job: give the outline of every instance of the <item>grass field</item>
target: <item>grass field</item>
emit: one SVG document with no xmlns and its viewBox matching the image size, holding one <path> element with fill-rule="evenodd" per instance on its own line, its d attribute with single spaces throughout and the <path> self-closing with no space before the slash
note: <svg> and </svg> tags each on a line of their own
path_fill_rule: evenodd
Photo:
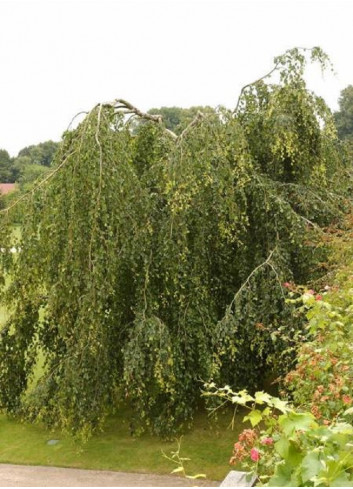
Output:
<svg viewBox="0 0 353 489">
<path fill-rule="evenodd" d="M 92 469 L 98 469 L 122 471 L 145 472 L 167 474 L 175 467 L 163 457 L 162 450 L 168 455 L 177 447 L 176 441 L 167 442 L 155 437 L 147 435 L 137 438 L 130 436 L 128 419 L 123 416 L 109 419 L 104 432 L 93 437 L 84 445 L 79 444 L 69 437 L 63 437 L 61 433 L 49 431 L 42 427 L 8 419 L 3 414 L 0 418 L 0 463 L 7 463 L 37 465 L 46 465 Z M 237 434 L 237 429 L 233 431 L 227 428 L 233 413 L 227 412 L 219 417 L 217 422 L 212 421 L 204 414 L 197 416 L 194 428 L 182 437 L 181 446 L 181 455 L 191 459 L 185 466 L 188 474 L 205 473 L 208 479 L 215 480 L 222 480 L 230 469 L 228 463 Z M 53 439 L 60 441 L 54 445 L 48 445 L 47 442 Z M 239 427 L 242 416 L 238 417 Z"/>
</svg>

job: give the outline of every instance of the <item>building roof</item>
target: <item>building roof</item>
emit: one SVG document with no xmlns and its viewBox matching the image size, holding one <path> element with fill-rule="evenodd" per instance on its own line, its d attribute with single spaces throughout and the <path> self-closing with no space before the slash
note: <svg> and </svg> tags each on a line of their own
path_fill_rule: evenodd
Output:
<svg viewBox="0 0 353 489">
<path fill-rule="evenodd" d="M 16 186 L 16 184 L 14 183 L 0 183 L 0 194 L 5 195 L 15 190 Z"/>
</svg>

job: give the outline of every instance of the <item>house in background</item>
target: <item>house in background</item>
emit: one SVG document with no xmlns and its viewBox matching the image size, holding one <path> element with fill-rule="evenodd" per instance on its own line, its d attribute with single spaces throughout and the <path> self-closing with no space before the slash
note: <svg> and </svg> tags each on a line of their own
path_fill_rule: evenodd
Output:
<svg viewBox="0 0 353 489">
<path fill-rule="evenodd" d="M 16 188 L 16 184 L 14 183 L 0 183 L 0 195 L 5 195 L 15 190 Z"/>
</svg>

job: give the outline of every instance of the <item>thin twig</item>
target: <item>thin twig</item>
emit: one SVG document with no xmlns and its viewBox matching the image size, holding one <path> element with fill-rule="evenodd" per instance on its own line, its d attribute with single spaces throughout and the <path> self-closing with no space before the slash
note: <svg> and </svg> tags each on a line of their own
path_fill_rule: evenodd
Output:
<svg viewBox="0 0 353 489">
<path fill-rule="evenodd" d="M 178 142 L 182 140 L 182 139 L 193 127 L 197 126 L 202 119 L 204 119 L 204 114 L 200 111 L 198 111 L 195 117 L 182 132 L 178 137 L 177 140 Z"/>
<path fill-rule="evenodd" d="M 325 233 L 322 228 L 310 220 L 301 215 L 297 213 L 296 214 L 303 220 L 307 223 L 307 225 L 311 226 L 317 231 L 322 234 L 326 234 Z"/>
<path fill-rule="evenodd" d="M 261 81 L 269 77 L 277 70 L 280 63 L 278 61 L 275 66 L 266 74 L 253 82 L 247 84 L 243 86 L 240 92 L 235 109 L 233 110 L 233 114 L 237 113 L 243 94 L 245 90 L 251 86 L 258 84 Z"/>
<path fill-rule="evenodd" d="M 270 261 L 275 250 L 274 248 L 270 253 L 266 260 L 255 268 L 249 275 L 245 281 L 238 290 L 235 295 L 232 301 L 228 307 L 229 311 L 237 298 L 249 282 L 251 278 L 258 270 L 267 265 L 269 265 L 272 267 L 270 264 Z"/>
<path fill-rule="evenodd" d="M 81 111 L 77 113 L 71 120 L 67 128 L 67 131 L 69 131 L 75 119 L 79 117 L 79 116 L 83 114 L 87 115 L 90 113 L 86 111 Z"/>
</svg>

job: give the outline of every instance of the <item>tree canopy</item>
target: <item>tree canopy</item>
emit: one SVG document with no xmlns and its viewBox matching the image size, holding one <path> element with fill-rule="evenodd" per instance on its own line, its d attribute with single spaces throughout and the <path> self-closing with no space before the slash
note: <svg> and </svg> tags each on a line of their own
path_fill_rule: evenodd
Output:
<svg viewBox="0 0 353 489">
<path fill-rule="evenodd" d="M 349 140 L 353 141 L 353 86 L 349 85 L 342 91 L 339 100 L 339 110 L 335 114 L 335 119 L 337 127 L 339 137 L 344 140 Z"/>
<path fill-rule="evenodd" d="M 51 166 L 54 155 L 58 148 L 58 143 L 51 140 L 49 140 L 42 143 L 35 145 L 31 145 L 20 150 L 17 157 L 28 157 L 31 164 L 46 166 Z"/>
<path fill-rule="evenodd" d="M 37 178 L 45 173 L 47 168 L 51 166 L 55 153 L 58 149 L 59 143 L 50 140 L 48 141 L 26 147 L 20 150 L 17 157 L 11 157 L 6 150 L 0 150 L 0 182 L 5 183 L 12 182 L 19 182 L 21 187 L 29 187 Z"/>
<path fill-rule="evenodd" d="M 3 183 L 8 183 L 13 181 L 12 178 L 12 162 L 11 158 L 9 154 L 6 150 L 2 149 L 0 149 L 0 182 Z"/>
<path fill-rule="evenodd" d="M 207 106 L 194 106 L 189 108 L 173 107 L 169 107 L 153 108 L 148 111 L 149 114 L 158 114 L 162 116 L 162 124 L 168 129 L 172 131 L 178 135 L 192 122 L 199 112 L 205 115 L 207 114 L 210 115 L 215 114 L 215 109 L 211 107 Z"/>
<path fill-rule="evenodd" d="M 283 293 L 283 281 L 305 281 L 323 259 L 323 247 L 318 245 L 317 235 L 344 209 L 345 185 L 349 175 L 338 149 L 333 117 L 323 100 L 307 90 L 303 76 L 307 58 L 325 65 L 328 59 L 318 47 L 308 51 L 294 49 L 275 59 L 274 69 L 267 75 L 243 88 L 235 110 L 220 108 L 205 114 L 200 113 L 177 135 L 164 125 L 160 114 L 145 114 L 121 100 L 95 106 L 75 130 L 66 131 L 51 172 L 40 185 L 21 200 L 24 216 L 18 257 L 9 252 L 14 243 L 10 209 L 1 212 L 0 243 L 3 275 L 11 273 L 12 283 L 2 289 L 2 301 L 12 312 L 0 336 L 0 401 L 8 413 L 15 413 L 84 435 L 101 425 L 106 415 L 124 402 L 131 406 L 137 428 L 169 433 L 191 419 L 199 403 L 201 381 L 215 380 L 239 387 L 256 387 L 269 371 L 286 367 L 285 350 L 297 324 Z M 44 369 L 39 380 L 31 381 L 39 353 L 44 357 Z M 125 114 L 136 116 L 146 123 L 133 126 Z M 275 84 L 270 75 L 279 77 Z"/>
</svg>

